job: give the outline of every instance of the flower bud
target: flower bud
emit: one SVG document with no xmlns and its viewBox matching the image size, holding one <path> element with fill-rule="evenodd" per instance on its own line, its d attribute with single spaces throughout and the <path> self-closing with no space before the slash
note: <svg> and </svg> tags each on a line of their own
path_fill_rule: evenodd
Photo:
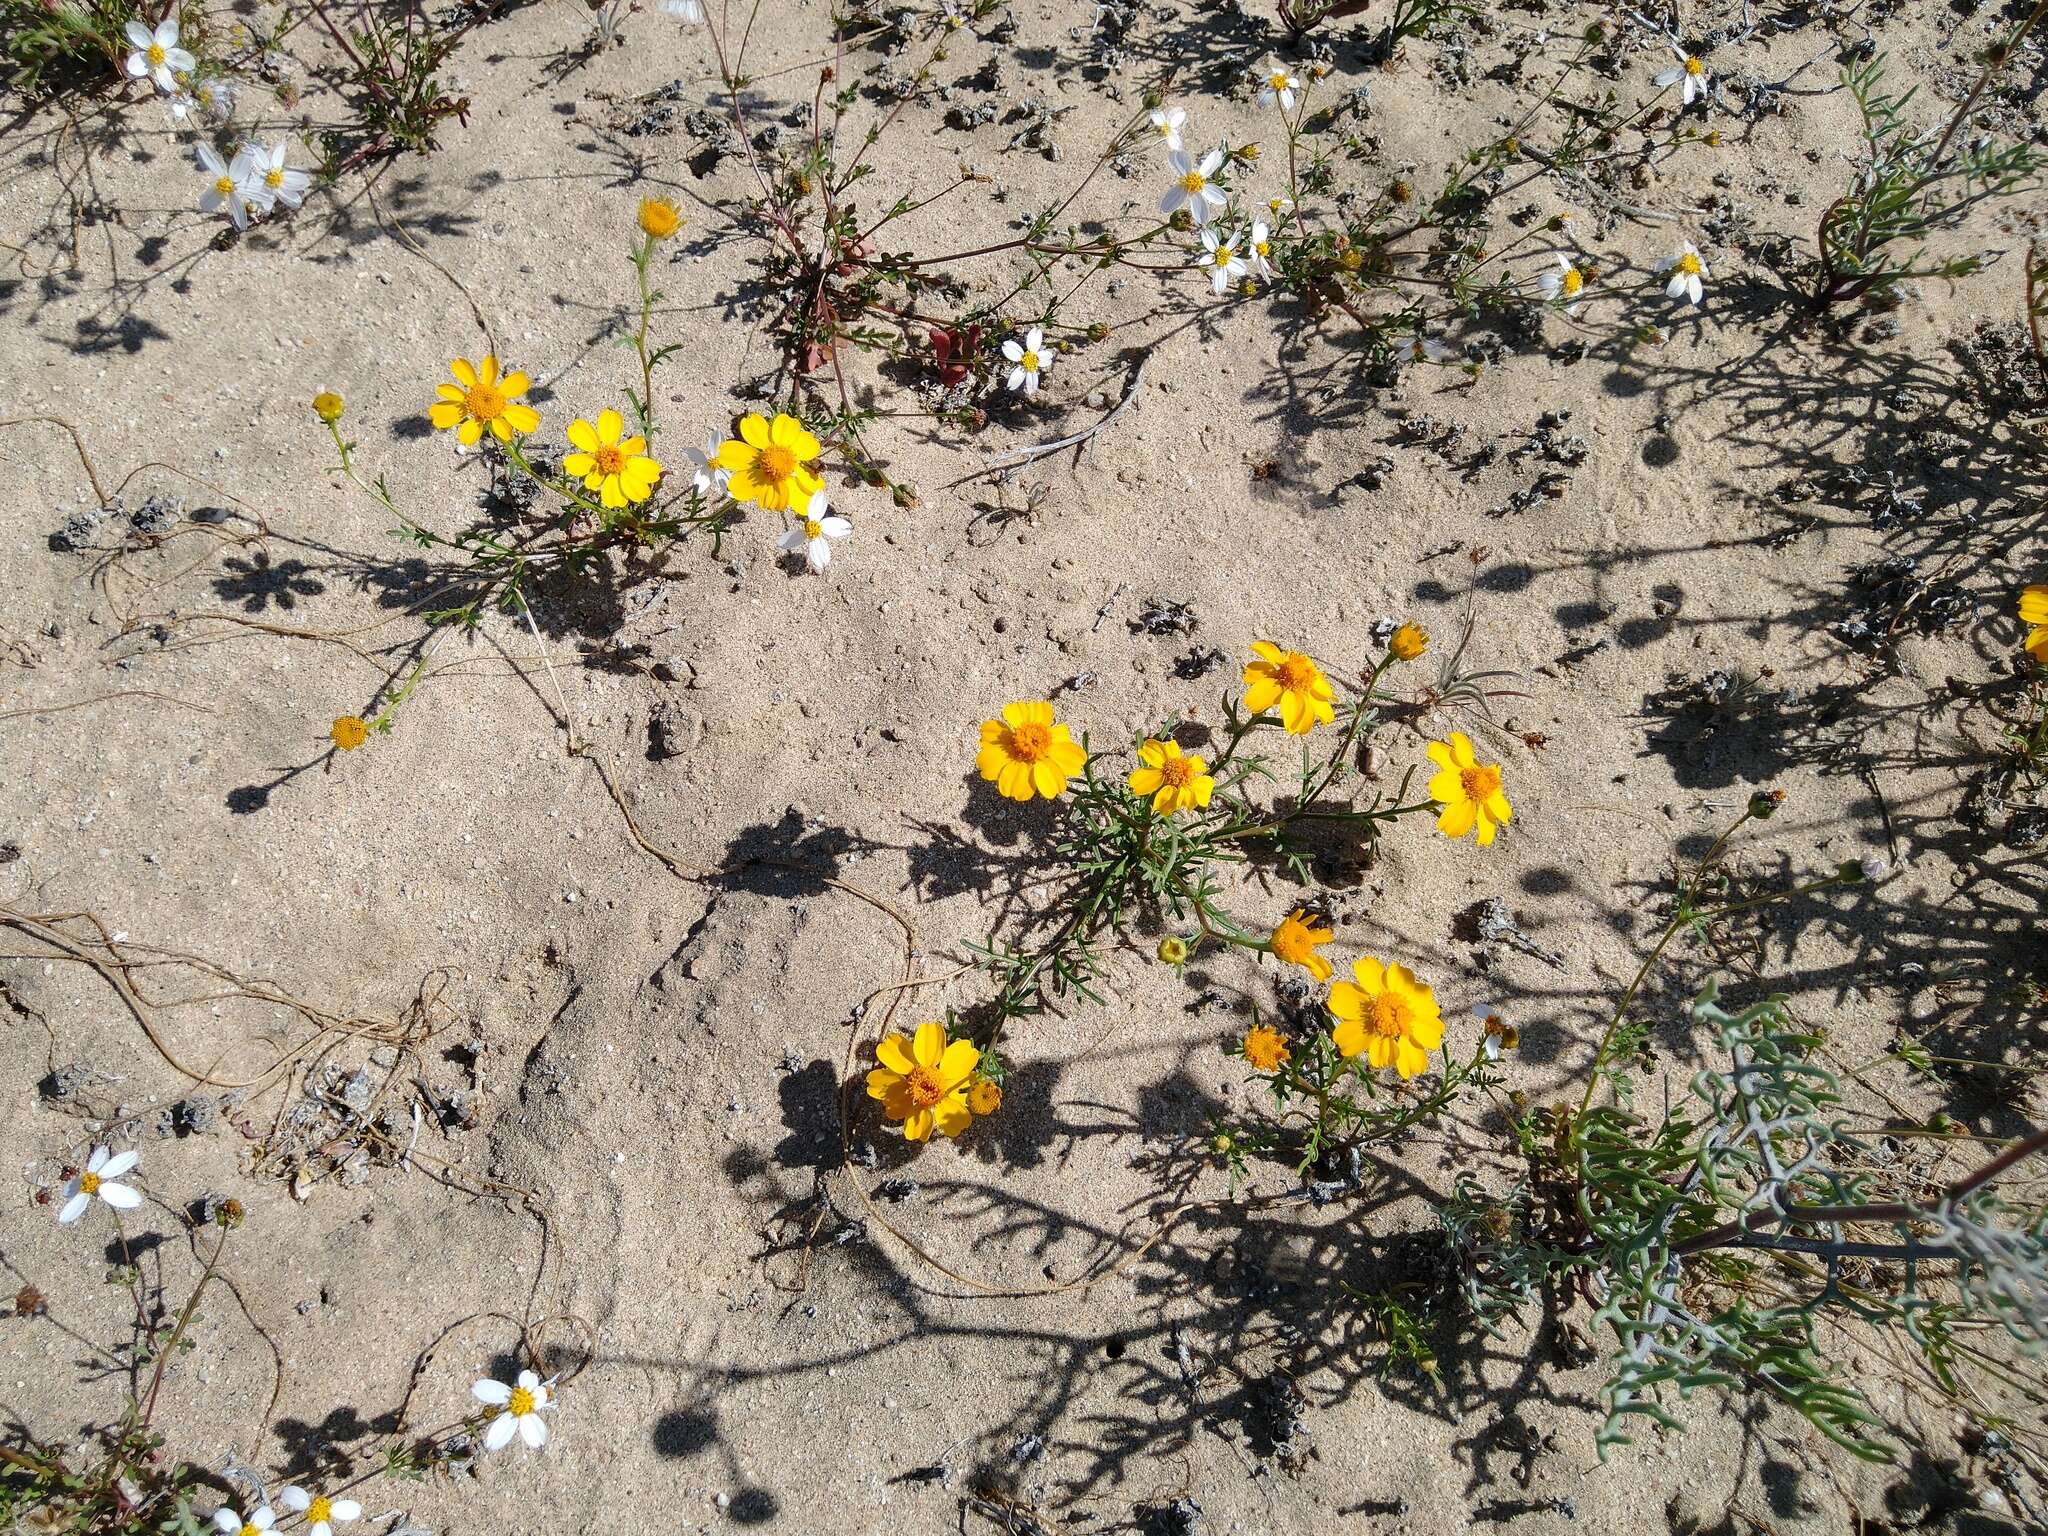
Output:
<svg viewBox="0 0 2048 1536">
<path fill-rule="evenodd" d="M 1185 939 L 1175 935 L 1169 935 L 1159 941 L 1156 952 L 1159 962 L 1178 968 L 1186 964 L 1190 955 L 1190 947 Z"/>
<path fill-rule="evenodd" d="M 1751 817 L 1760 820 L 1767 820 L 1774 816 L 1778 808 L 1786 799 L 1786 791 L 1774 789 L 1756 791 L 1750 798 L 1748 809 Z"/>
<path fill-rule="evenodd" d="M 331 391 L 323 391 L 315 395 L 311 403 L 315 414 L 324 423 L 331 425 L 340 419 L 344 412 L 345 404 L 341 395 Z"/>
</svg>

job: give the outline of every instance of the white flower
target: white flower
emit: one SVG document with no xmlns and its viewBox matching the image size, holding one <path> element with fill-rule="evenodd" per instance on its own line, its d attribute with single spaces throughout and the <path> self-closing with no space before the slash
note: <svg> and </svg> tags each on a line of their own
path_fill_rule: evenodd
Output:
<svg viewBox="0 0 2048 1536">
<path fill-rule="evenodd" d="M 218 1508 L 213 1515 L 213 1526 L 225 1536 L 248 1536 L 252 1532 L 259 1536 L 264 1536 L 273 1530 L 276 1518 L 275 1511 L 267 1504 L 256 1508 L 246 1521 L 233 1509 L 226 1507 Z"/>
<path fill-rule="evenodd" d="M 829 540 L 845 539 L 852 531 L 852 524 L 843 517 L 829 513 L 826 492 L 822 489 L 812 494 L 801 523 L 787 532 L 780 542 L 780 549 L 787 554 L 804 553 L 808 567 L 813 574 L 822 574 L 830 564 L 832 554 Z"/>
<path fill-rule="evenodd" d="M 333 1524 L 359 1519 L 363 1510 L 360 1503 L 351 1499 L 331 1499 L 294 1485 L 284 1488 L 279 1499 L 288 1510 L 305 1515 L 306 1521 L 305 1536 L 332 1536 Z"/>
<path fill-rule="evenodd" d="M 1258 101 L 1261 106 L 1271 106 L 1277 102 L 1282 111 L 1292 111 L 1296 101 L 1296 93 L 1300 88 L 1300 81 L 1279 64 L 1269 59 L 1262 75 Z"/>
<path fill-rule="evenodd" d="M 550 1390 L 531 1369 L 519 1372 L 515 1385 L 487 1378 L 473 1384 L 473 1394 L 478 1401 L 503 1409 L 491 1422 L 484 1435 L 484 1447 L 489 1451 L 499 1450 L 509 1443 L 516 1431 L 527 1448 L 539 1448 L 547 1440 L 548 1428 L 539 1413 L 552 1405 Z"/>
<path fill-rule="evenodd" d="M 63 1202 L 58 1214 L 58 1223 L 68 1225 L 81 1219 L 95 1196 L 118 1210 L 134 1209 L 142 1204 L 143 1196 L 131 1187 L 114 1181 L 134 1168 L 140 1159 L 132 1150 L 112 1155 L 107 1147 L 95 1147 L 90 1155 L 85 1170 L 66 1183 L 62 1192 Z"/>
<path fill-rule="evenodd" d="M 1186 152 L 1177 150 L 1170 155 L 1170 164 L 1176 179 L 1159 204 L 1161 213 L 1168 217 L 1185 207 L 1196 225 L 1205 224 L 1215 211 L 1225 206 L 1227 198 L 1210 180 L 1224 163 L 1223 150 L 1215 149 L 1198 164 Z"/>
<path fill-rule="evenodd" d="M 173 123 L 180 126 L 185 124 L 189 116 L 199 111 L 199 104 L 194 97 L 181 91 L 168 98 L 166 106 Z"/>
<path fill-rule="evenodd" d="M 188 82 L 186 93 L 208 119 L 222 122 L 232 114 L 233 90 L 228 82 L 210 77 L 201 77 Z"/>
<path fill-rule="evenodd" d="M 175 18 L 166 18 L 151 32 L 138 18 L 126 22 L 125 34 L 133 49 L 125 59 L 125 73 L 132 78 L 149 78 L 164 95 L 172 95 L 177 91 L 176 74 L 193 72 L 198 64 L 192 53 L 178 47 L 179 29 Z"/>
<path fill-rule="evenodd" d="M 1471 1012 L 1482 1024 L 1481 1050 L 1485 1060 L 1495 1063 L 1501 1059 L 1505 1051 L 1516 1047 L 1519 1042 L 1519 1033 L 1504 1017 L 1499 1010 L 1481 1005 L 1473 1007 Z"/>
<path fill-rule="evenodd" d="M 715 463 L 722 437 L 714 430 L 703 448 L 687 447 L 684 451 L 694 465 L 691 484 L 707 511 L 721 504 L 729 495 L 730 472 Z"/>
<path fill-rule="evenodd" d="M 232 162 L 224 162 L 212 145 L 202 142 L 197 147 L 198 166 L 208 183 L 197 204 L 201 212 L 211 213 L 225 208 L 238 229 L 247 229 L 251 211 L 260 211 L 259 180 L 254 174 L 246 148 L 237 151 Z"/>
<path fill-rule="evenodd" d="M 1665 288 L 1666 296 L 1674 299 L 1684 297 L 1696 308 L 1702 301 L 1704 279 L 1711 275 L 1693 242 L 1683 241 L 1678 253 L 1658 263 L 1655 270 L 1659 275 L 1671 273 Z"/>
<path fill-rule="evenodd" d="M 660 9 L 667 14 L 676 18 L 684 25 L 698 25 L 705 21 L 706 13 L 700 0 L 660 0 Z"/>
<path fill-rule="evenodd" d="M 1209 272 L 1213 292 L 1219 295 L 1225 292 L 1233 280 L 1244 275 L 1247 270 L 1245 262 L 1237 253 L 1232 242 L 1220 239 L 1214 231 L 1204 230 L 1202 236 L 1203 251 L 1192 264 Z"/>
<path fill-rule="evenodd" d="M 312 178 L 306 171 L 285 168 L 287 141 L 281 139 L 269 147 L 251 146 L 243 151 L 249 171 L 250 188 L 256 199 L 268 210 L 279 202 L 297 208 Z"/>
<path fill-rule="evenodd" d="M 1052 358 L 1045 350 L 1042 329 L 1035 327 L 1028 332 L 1022 346 L 1014 338 L 1003 341 L 1002 355 L 1013 365 L 1008 375 L 1007 388 L 1033 396 L 1039 386 L 1041 374 L 1049 369 Z"/>
<path fill-rule="evenodd" d="M 1453 348 L 1436 338 L 1418 332 L 1412 339 L 1409 350 L 1411 361 L 1418 364 L 1423 363 L 1441 364 L 1453 360 L 1457 355 Z"/>
<path fill-rule="evenodd" d="M 1254 221 L 1250 238 L 1249 266 L 1262 279 L 1270 280 L 1273 273 L 1270 258 L 1269 228 L 1264 221 Z"/>
<path fill-rule="evenodd" d="M 1563 310 L 1568 315 L 1575 314 L 1579 306 L 1584 283 L 1584 275 L 1565 254 L 1559 253 L 1555 256 L 1555 270 L 1544 270 L 1536 279 L 1537 286 L 1546 301 L 1553 302 L 1563 300 Z"/>
<path fill-rule="evenodd" d="M 1178 152 L 1183 149 L 1182 131 L 1187 115 L 1183 108 L 1163 108 L 1149 113 L 1151 125 L 1162 137 L 1169 151 Z"/>
<path fill-rule="evenodd" d="M 1676 67 L 1668 68 L 1654 77 L 1654 84 L 1661 89 L 1683 81 L 1682 105 L 1688 107 L 1708 94 L 1711 80 L 1703 61 L 1672 43 L 1672 52 L 1678 63 Z"/>
<path fill-rule="evenodd" d="M 1269 210 L 1276 219 L 1285 218 L 1294 211 L 1294 203 L 1292 199 L 1283 195 L 1270 199 L 1268 204 Z"/>
</svg>

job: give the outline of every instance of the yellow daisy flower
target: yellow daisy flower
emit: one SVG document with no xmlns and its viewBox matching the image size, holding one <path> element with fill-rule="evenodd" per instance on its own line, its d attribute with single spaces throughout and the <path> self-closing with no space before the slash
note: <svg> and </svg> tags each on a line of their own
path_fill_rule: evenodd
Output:
<svg viewBox="0 0 2048 1536">
<path fill-rule="evenodd" d="M 1389 640 L 1389 651 L 1397 661 L 1409 661 L 1419 658 L 1426 650 L 1430 641 L 1427 632 L 1419 625 L 1409 622 L 1396 628 Z"/>
<path fill-rule="evenodd" d="M 599 493 L 603 507 L 617 509 L 649 499 L 662 473 L 660 464 L 646 455 L 647 439 L 637 435 L 620 440 L 625 423 L 619 412 L 609 409 L 601 410 L 595 426 L 582 418 L 571 422 L 565 435 L 577 451 L 564 456 L 564 472 L 582 478 L 585 488 Z"/>
<path fill-rule="evenodd" d="M 2023 590 L 2019 605 L 2019 614 L 2024 623 L 2034 626 L 2025 639 L 2024 647 L 2033 658 L 2044 665 L 2048 665 L 2048 586 L 2030 586 Z"/>
<path fill-rule="evenodd" d="M 1279 1032 L 1267 1026 L 1255 1025 L 1247 1031 L 1242 1043 L 1242 1056 L 1246 1063 L 1256 1071 L 1274 1072 L 1291 1058 L 1291 1052 Z"/>
<path fill-rule="evenodd" d="M 330 727 L 330 739 L 336 748 L 343 751 L 352 751 L 362 746 L 367 739 L 368 725 L 360 716 L 347 715 L 335 718 Z"/>
<path fill-rule="evenodd" d="M 1303 653 L 1285 651 L 1263 640 L 1252 645 L 1256 660 L 1244 667 L 1245 706 L 1255 714 L 1271 712 L 1277 705 L 1285 729 L 1291 734 L 1307 734 L 1316 724 L 1334 721 L 1333 688 L 1314 661 Z"/>
<path fill-rule="evenodd" d="M 978 1065 L 981 1052 L 968 1041 L 948 1041 L 945 1025 L 935 1022 L 919 1024 L 913 1039 L 892 1032 L 874 1047 L 879 1065 L 866 1075 L 868 1097 L 881 1101 L 886 1117 L 903 1122 L 903 1135 L 912 1142 L 929 1140 L 934 1129 L 949 1138 L 956 1137 L 970 1126 L 969 1080 Z"/>
<path fill-rule="evenodd" d="M 1363 1053 L 1375 1069 L 1392 1064 L 1403 1079 L 1413 1078 L 1427 1067 L 1427 1052 L 1440 1047 L 1445 1029 L 1433 991 L 1420 983 L 1409 968 L 1367 957 L 1353 963 L 1354 982 L 1338 982 L 1331 990 L 1326 1006 L 1339 1021 L 1331 1035 L 1340 1053 L 1349 1060 Z"/>
<path fill-rule="evenodd" d="M 341 395 L 331 391 L 321 391 L 314 396 L 311 403 L 316 416 L 324 423 L 331 425 L 340 419 L 345 409 L 345 404 Z"/>
<path fill-rule="evenodd" d="M 674 235 L 680 227 L 681 221 L 677 208 L 670 199 L 659 197 L 648 197 L 641 200 L 638 209 L 638 225 L 644 233 L 656 240 L 665 240 Z"/>
<path fill-rule="evenodd" d="M 779 412 L 771 421 L 760 413 L 748 413 L 739 424 L 740 437 L 722 442 L 714 463 L 730 472 L 729 493 L 735 500 L 757 504 L 767 511 L 788 511 L 799 505 L 807 505 L 811 496 L 824 486 L 813 466 L 823 451 L 820 442 L 794 417 Z"/>
<path fill-rule="evenodd" d="M 1141 766 L 1131 773 L 1127 783 L 1134 794 L 1151 797 L 1153 810 L 1160 814 L 1172 814 L 1182 810 L 1207 808 L 1213 792 L 1214 778 L 1207 773 L 1205 760 L 1200 755 L 1184 754 L 1176 740 L 1145 739 L 1136 750 Z"/>
<path fill-rule="evenodd" d="M 464 358 L 453 359 L 448 367 L 458 384 L 437 386 L 438 401 L 429 410 L 430 421 L 437 430 L 457 429 L 458 441 L 465 446 L 475 446 L 486 427 L 499 442 L 508 442 L 514 433 L 529 434 L 539 429 L 539 415 L 527 405 L 516 403 L 531 387 L 527 374 L 516 371 L 500 376 L 496 357 L 488 355 L 476 367 Z"/>
<path fill-rule="evenodd" d="M 1479 846 L 1491 845 L 1499 827 L 1512 819 L 1512 809 L 1503 792 L 1500 765 L 1479 765 L 1470 741 L 1462 732 L 1451 732 L 1447 742 L 1429 744 L 1426 755 L 1440 770 L 1429 780 L 1428 793 L 1444 807 L 1437 824 L 1439 830 L 1452 838 L 1461 838 L 1477 826 Z"/>
<path fill-rule="evenodd" d="M 1318 927 L 1303 909 L 1296 909 L 1276 928 L 1267 945 L 1270 952 L 1284 962 L 1305 967 L 1317 981 L 1327 980 L 1332 973 L 1331 963 L 1316 952 L 1317 948 L 1332 941 L 1335 932 L 1327 927 Z"/>
<path fill-rule="evenodd" d="M 1052 706 L 1046 701 L 1024 701 L 1005 705 L 1000 718 L 982 724 L 977 764 L 982 779 L 995 782 L 1000 793 L 1013 800 L 1028 801 L 1036 794 L 1051 799 L 1062 793 L 1071 777 L 1081 771 L 1087 760 L 1085 749 L 1071 740 L 1068 727 L 1054 723 Z"/>
</svg>

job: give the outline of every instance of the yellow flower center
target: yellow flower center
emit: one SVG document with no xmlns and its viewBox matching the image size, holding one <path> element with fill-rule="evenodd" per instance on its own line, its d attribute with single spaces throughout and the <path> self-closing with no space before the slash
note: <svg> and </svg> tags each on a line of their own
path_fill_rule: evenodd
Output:
<svg viewBox="0 0 2048 1536">
<path fill-rule="evenodd" d="M 214 192 L 221 197 L 231 196 L 235 190 L 235 183 L 230 176 L 223 174 L 217 178 L 214 184 Z"/>
<path fill-rule="evenodd" d="M 803 531 L 807 540 L 815 540 L 823 536 L 823 531 L 821 523 L 815 519 L 806 518 L 803 523 Z"/>
<path fill-rule="evenodd" d="M 1206 184 L 1204 176 L 1198 171 L 1188 171 L 1181 179 L 1181 185 L 1184 192 L 1191 196 L 1198 194 L 1202 191 Z"/>
<path fill-rule="evenodd" d="M 311 1525 L 329 1521 L 332 1515 L 332 1502 L 327 1496 L 316 1496 L 309 1503 L 304 1513 L 307 1523 Z"/>
<path fill-rule="evenodd" d="M 1052 745 L 1052 729 L 1048 726 L 1036 721 L 1012 728 L 1010 735 L 1010 754 L 1023 762 L 1035 764 L 1046 757 Z"/>
<path fill-rule="evenodd" d="M 945 1089 L 942 1081 L 934 1070 L 920 1065 L 915 1067 L 906 1080 L 913 1103 L 920 1109 L 929 1109 L 938 1104 L 945 1096 Z"/>
<path fill-rule="evenodd" d="M 251 1523 L 243 1523 L 238 1536 L 264 1536 L 262 1529 Z"/>
<path fill-rule="evenodd" d="M 153 42 L 147 49 L 147 57 L 151 65 L 160 67 L 166 62 L 167 54 L 164 47 Z"/>
<path fill-rule="evenodd" d="M 478 421 L 487 423 L 500 417 L 505 412 L 506 400 L 501 391 L 494 385 L 479 383 L 465 391 L 464 406 L 467 415 Z"/>
<path fill-rule="evenodd" d="M 1476 801 L 1482 801 L 1499 792 L 1501 785 L 1501 776 L 1498 768 L 1490 766 L 1473 766 L 1461 770 L 1460 777 L 1463 790 L 1467 798 Z"/>
<path fill-rule="evenodd" d="M 1201 765 L 1200 759 L 1187 756 L 1165 758 L 1159 769 L 1164 785 L 1176 788 L 1185 788 L 1193 782 Z"/>
<path fill-rule="evenodd" d="M 1689 76 L 1698 77 L 1704 74 L 1705 68 L 1702 60 L 1695 56 L 1688 56 L 1683 67 Z"/>
<path fill-rule="evenodd" d="M 1269 78 L 1269 85 L 1276 91 L 1287 87 L 1289 83 L 1289 78 L 1284 72 L 1272 74 Z"/>
<path fill-rule="evenodd" d="M 1040 362 L 1039 354 L 1034 350 L 1025 350 L 1020 360 L 1020 365 L 1027 373 L 1034 373 L 1039 370 Z"/>
<path fill-rule="evenodd" d="M 1268 257 L 1270 253 L 1269 243 L 1265 241 L 1254 242 L 1253 248 L 1257 255 L 1263 259 Z"/>
<path fill-rule="evenodd" d="M 1576 296 L 1582 289 L 1584 281 L 1583 275 L 1576 267 L 1565 269 L 1561 276 L 1561 290 L 1567 296 Z"/>
<path fill-rule="evenodd" d="M 759 450 L 755 462 L 756 477 L 765 482 L 778 487 L 786 483 L 793 475 L 797 467 L 797 456 L 791 449 L 772 443 L 767 447 Z"/>
<path fill-rule="evenodd" d="M 79 1185 L 81 1192 L 90 1195 L 95 1193 L 99 1190 L 101 1183 L 100 1175 L 90 1172 L 85 1172 L 80 1175 Z"/>
<path fill-rule="evenodd" d="M 535 1392 L 523 1387 L 513 1387 L 510 1392 L 506 1406 L 508 1412 L 516 1417 L 522 1417 L 533 1412 L 536 1405 Z"/>
<path fill-rule="evenodd" d="M 627 456 L 619 445 L 600 443 L 593 455 L 597 472 L 606 477 L 615 476 L 621 472 L 627 461 Z"/>
<path fill-rule="evenodd" d="M 1398 1039 L 1404 1034 L 1410 1015 L 1410 1009 L 1406 1002 L 1392 993 L 1383 993 L 1371 999 L 1369 1007 L 1363 1011 L 1361 1022 L 1369 1032 L 1387 1039 Z"/>
<path fill-rule="evenodd" d="M 280 168 L 272 168 L 265 173 L 265 182 L 267 186 L 273 189 L 280 187 L 284 179 L 284 171 Z"/>
<path fill-rule="evenodd" d="M 1681 256 L 1677 264 L 1679 271 L 1688 275 L 1700 275 L 1702 271 L 1702 265 L 1700 259 L 1696 253 L 1688 251 Z"/>
<path fill-rule="evenodd" d="M 1303 692 L 1309 689 L 1317 675 L 1316 666 L 1307 658 L 1297 654 L 1290 654 L 1274 667 L 1274 676 L 1280 687 L 1286 692 Z"/>
</svg>

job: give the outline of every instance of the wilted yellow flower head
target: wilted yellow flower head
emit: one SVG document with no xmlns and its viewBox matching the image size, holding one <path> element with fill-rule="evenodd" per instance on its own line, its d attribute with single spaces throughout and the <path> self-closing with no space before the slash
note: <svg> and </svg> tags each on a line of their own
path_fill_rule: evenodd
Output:
<svg viewBox="0 0 2048 1536">
<path fill-rule="evenodd" d="M 363 745 L 368 735 L 368 724 L 360 717 L 351 714 L 335 718 L 330 727 L 330 737 L 335 747 L 343 751 L 351 751 Z"/>
<path fill-rule="evenodd" d="M 1051 799 L 1063 792 L 1070 778 L 1081 771 L 1088 758 L 1084 749 L 1072 740 L 1067 726 L 1055 723 L 1049 701 L 1021 701 L 1004 706 L 1000 718 L 983 723 L 976 765 L 983 779 L 995 783 L 1000 793 L 1011 800 L 1028 801 L 1036 795 Z"/>
<path fill-rule="evenodd" d="M 1265 1025 L 1255 1025 L 1247 1031 L 1242 1043 L 1242 1053 L 1244 1061 L 1255 1070 L 1263 1072 L 1275 1071 L 1290 1059 L 1291 1052 L 1279 1032 Z"/>
<path fill-rule="evenodd" d="M 1396 628 L 1389 640 L 1389 651 L 1395 659 L 1406 662 L 1418 658 L 1425 652 L 1429 643 L 1429 636 L 1421 626 L 1408 621 Z"/>
<path fill-rule="evenodd" d="M 1326 926 L 1318 927 L 1304 910 L 1297 909 L 1277 926 L 1266 947 L 1282 962 L 1302 966 L 1318 981 L 1325 980 L 1332 974 L 1332 965 L 1316 952 L 1317 948 L 1330 942 L 1335 932 Z"/>
<path fill-rule="evenodd" d="M 1470 740 L 1461 732 L 1452 732 L 1446 742 L 1429 744 L 1426 753 L 1439 770 L 1428 783 L 1428 793 L 1443 806 L 1437 825 L 1439 830 L 1452 838 L 1460 838 L 1477 828 L 1479 846 L 1491 845 L 1499 826 L 1510 822 L 1513 810 L 1503 792 L 1500 766 L 1478 764 Z"/>
<path fill-rule="evenodd" d="M 674 235 L 681 226 L 681 218 L 674 204 L 668 198 L 648 197 L 641 200 L 638 209 L 638 224 L 642 231 L 655 240 L 665 240 Z"/>
<path fill-rule="evenodd" d="M 1206 762 L 1200 755 L 1184 754 L 1177 741 L 1146 739 L 1136 750 L 1141 765 L 1129 775 L 1128 786 L 1137 795 L 1151 797 L 1153 811 L 1168 815 L 1184 810 L 1207 808 L 1213 792 L 1214 780 L 1207 772 Z"/>
<path fill-rule="evenodd" d="M 331 391 L 323 391 L 315 395 L 311 403 L 316 416 L 324 423 L 331 424 L 339 420 L 344 413 L 345 405 L 341 395 Z"/>
<path fill-rule="evenodd" d="M 1278 709 L 1285 729 L 1291 734 L 1306 734 L 1317 724 L 1333 722 L 1333 688 L 1313 659 L 1302 653 L 1284 650 L 1264 640 L 1252 646 L 1256 659 L 1244 667 L 1245 706 L 1256 715 Z"/>
<path fill-rule="evenodd" d="M 970 1126 L 969 1081 L 980 1060 L 980 1051 L 967 1041 L 948 1041 L 946 1026 L 934 1021 L 919 1025 L 912 1039 L 892 1031 L 874 1047 L 878 1065 L 866 1075 L 867 1095 L 881 1102 L 885 1116 L 903 1123 L 903 1135 L 912 1142 L 929 1139 L 934 1130 L 952 1139 Z"/>
<path fill-rule="evenodd" d="M 1427 1067 L 1427 1052 L 1440 1046 L 1444 1027 L 1432 989 L 1421 984 L 1409 968 L 1367 957 L 1353 963 L 1354 981 L 1338 982 L 1332 989 L 1326 1006 L 1339 1021 L 1331 1035 L 1339 1051 L 1347 1060 L 1363 1053 L 1375 1069 L 1392 1064 L 1403 1079 L 1412 1078 Z"/>
<path fill-rule="evenodd" d="M 1000 1108 L 1003 1097 L 1001 1087 L 996 1083 L 987 1079 L 978 1079 L 969 1086 L 967 1093 L 967 1105 L 975 1116 L 989 1116 Z"/>
</svg>

